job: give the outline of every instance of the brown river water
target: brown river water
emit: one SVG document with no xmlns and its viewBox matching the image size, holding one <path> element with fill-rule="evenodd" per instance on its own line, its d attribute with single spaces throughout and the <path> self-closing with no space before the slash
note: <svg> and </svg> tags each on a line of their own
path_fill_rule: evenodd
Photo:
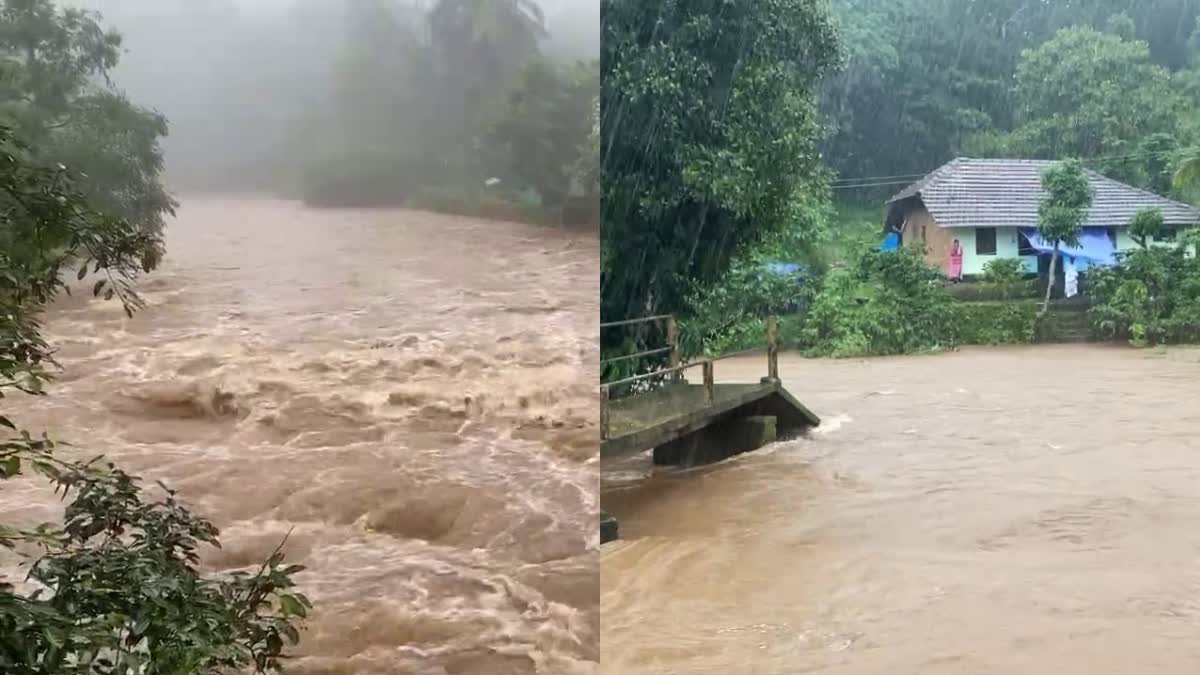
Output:
<svg viewBox="0 0 1200 675">
<path fill-rule="evenodd" d="M 701 469 L 651 471 L 643 459 L 605 468 L 603 503 L 620 521 L 623 540 L 603 545 L 601 555 L 602 672 L 614 674 L 979 673 L 1196 673 L 1200 654 L 1200 350 L 1142 351 L 1119 347 L 1049 346 L 966 350 L 945 355 L 824 362 L 781 356 L 781 375 L 790 391 L 824 418 L 819 432 Z M 756 381 L 766 368 L 759 357 L 717 364 L 717 380 Z"/>
<path fill-rule="evenodd" d="M 291 529 L 287 557 L 309 567 L 298 579 L 317 607 L 289 672 L 311 675 L 357 674 L 490 675 L 597 672 L 599 655 L 597 362 L 599 247 L 596 235 L 398 210 L 317 210 L 270 199 L 187 197 L 168 232 L 168 260 L 140 285 L 149 307 L 128 321 L 118 306 L 77 294 L 53 307 L 44 326 L 65 370 L 46 398 L 16 401 L 14 420 L 80 445 L 79 453 L 106 453 L 123 468 L 176 487 L 185 501 L 222 528 L 223 550 L 208 552 L 205 567 L 214 572 L 252 565 L 269 555 Z M 56 517 L 56 502 L 39 483 L 14 481 L 0 489 L 0 519 L 34 522 Z"/>
</svg>

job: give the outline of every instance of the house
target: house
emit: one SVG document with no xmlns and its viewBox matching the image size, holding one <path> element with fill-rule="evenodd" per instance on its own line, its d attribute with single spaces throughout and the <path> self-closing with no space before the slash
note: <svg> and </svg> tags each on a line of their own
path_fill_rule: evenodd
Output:
<svg viewBox="0 0 1200 675">
<path fill-rule="evenodd" d="M 987 262 L 1000 258 L 1019 258 L 1028 274 L 1046 273 L 1050 247 L 1037 236 L 1038 205 L 1042 194 L 1040 173 L 1055 162 L 1039 160 L 958 158 L 949 162 L 896 194 L 886 202 L 888 229 L 899 230 L 901 245 L 923 247 L 928 263 L 946 270 L 953 241 L 958 240 L 963 250 L 962 271 L 964 278 L 981 274 Z M 1077 249 L 1061 249 L 1065 263 L 1085 270 L 1087 266 L 1111 264 L 1115 252 L 1137 247 L 1126 227 L 1138 209 L 1159 208 L 1171 234 L 1163 239 L 1172 240 L 1176 230 L 1200 224 L 1200 209 L 1175 201 L 1088 171 L 1093 200 L 1084 222 L 1084 234 Z"/>
</svg>

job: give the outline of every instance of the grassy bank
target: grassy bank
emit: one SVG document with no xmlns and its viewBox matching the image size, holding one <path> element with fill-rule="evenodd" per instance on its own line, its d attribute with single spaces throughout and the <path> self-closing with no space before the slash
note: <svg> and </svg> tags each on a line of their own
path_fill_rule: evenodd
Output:
<svg viewBox="0 0 1200 675">
<path fill-rule="evenodd" d="M 543 204 L 536 197 L 497 188 L 465 187 L 462 179 L 435 175 L 422 175 L 414 166 L 389 159 L 390 165 L 383 161 L 370 163 L 352 172 L 314 172 L 298 183 L 295 195 L 307 205 L 319 208 L 377 208 L 398 207 L 485 219 L 511 221 L 553 226 L 566 225 L 578 226 L 597 225 L 599 221 L 599 197 L 568 197 L 563 203 Z"/>
</svg>

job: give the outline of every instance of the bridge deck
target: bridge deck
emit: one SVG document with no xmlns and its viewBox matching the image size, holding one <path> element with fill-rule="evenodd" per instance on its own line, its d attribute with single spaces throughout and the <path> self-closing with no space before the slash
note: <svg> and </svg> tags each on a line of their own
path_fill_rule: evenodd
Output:
<svg viewBox="0 0 1200 675">
<path fill-rule="evenodd" d="M 637 453 L 669 442 L 735 415 L 771 414 L 780 418 L 780 427 L 790 429 L 818 426 L 819 418 L 797 401 L 776 382 L 764 382 L 755 384 L 715 384 L 712 404 L 706 401 L 703 386 L 684 383 L 671 384 L 653 392 L 613 401 L 609 408 L 609 438 L 602 442 L 601 458 L 611 458 Z"/>
</svg>

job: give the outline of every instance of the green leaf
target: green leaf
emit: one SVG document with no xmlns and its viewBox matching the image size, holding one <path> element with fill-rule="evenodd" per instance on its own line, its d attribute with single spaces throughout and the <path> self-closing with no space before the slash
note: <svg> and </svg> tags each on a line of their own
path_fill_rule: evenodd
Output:
<svg viewBox="0 0 1200 675">
<path fill-rule="evenodd" d="M 307 617 L 307 610 L 302 602 L 291 594 L 284 594 L 279 597 L 282 611 L 286 616 L 298 616 L 302 618 Z"/>
</svg>

